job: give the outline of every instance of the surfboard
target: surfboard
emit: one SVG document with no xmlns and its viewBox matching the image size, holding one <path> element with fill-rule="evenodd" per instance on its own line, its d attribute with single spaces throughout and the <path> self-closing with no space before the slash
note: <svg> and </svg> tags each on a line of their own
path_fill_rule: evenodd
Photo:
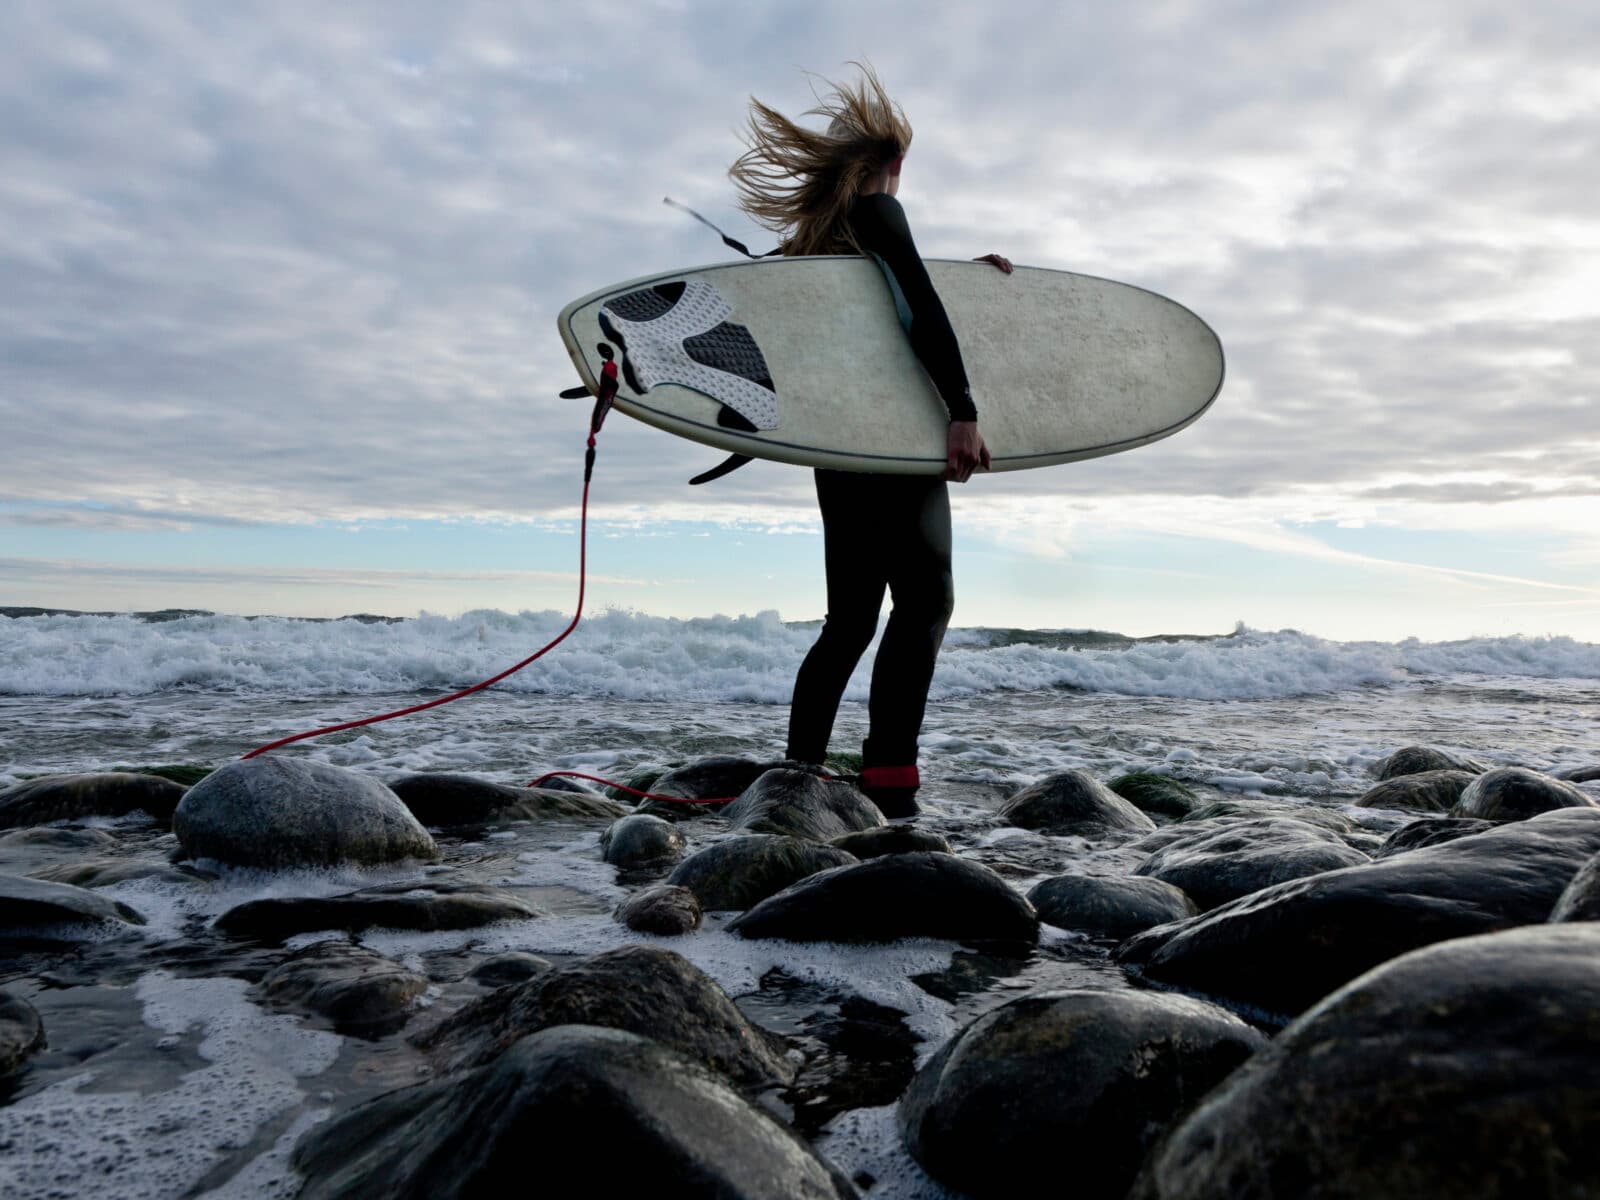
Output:
<svg viewBox="0 0 1600 1200">
<path fill-rule="evenodd" d="M 884 274 L 867 258 L 785 257 L 710 265 L 640 278 L 592 293 L 564 307 L 558 328 L 584 384 L 594 393 L 608 352 L 622 364 L 615 409 L 661 430 L 726 451 L 780 462 L 863 472 L 937 475 L 945 465 L 949 413 L 910 347 Z M 1020 266 L 1009 275 L 985 263 L 927 259 L 928 270 L 959 339 L 982 432 L 997 472 L 1040 467 L 1127 451 L 1172 435 L 1201 417 L 1220 393 L 1225 371 L 1221 341 L 1205 322 L 1177 302 L 1136 286 L 1066 271 Z"/>
</svg>

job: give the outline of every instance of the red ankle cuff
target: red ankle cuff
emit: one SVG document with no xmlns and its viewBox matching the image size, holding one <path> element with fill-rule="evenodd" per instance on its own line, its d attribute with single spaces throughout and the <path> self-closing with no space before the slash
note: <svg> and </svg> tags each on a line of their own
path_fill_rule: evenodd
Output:
<svg viewBox="0 0 1600 1200">
<path fill-rule="evenodd" d="M 920 788 L 920 779 L 918 769 L 914 764 L 909 766 L 885 766 L 863 767 L 860 773 L 861 783 L 865 788 Z"/>
</svg>

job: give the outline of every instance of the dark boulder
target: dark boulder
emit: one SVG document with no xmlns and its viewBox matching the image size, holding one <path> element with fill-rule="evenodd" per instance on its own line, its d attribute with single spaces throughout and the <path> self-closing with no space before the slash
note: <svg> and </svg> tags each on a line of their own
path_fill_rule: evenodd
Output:
<svg viewBox="0 0 1600 1200">
<path fill-rule="evenodd" d="M 650 815 L 634 813 L 624 817 L 610 825 L 600 836 L 602 856 L 606 862 L 626 870 L 669 866 L 683 856 L 685 837 L 670 821 Z"/>
<path fill-rule="evenodd" d="M 1558 899 L 1549 919 L 1553 922 L 1600 921 L 1600 854 L 1586 863 L 1571 880 Z"/>
<path fill-rule="evenodd" d="M 137 879 L 153 879 L 169 883 L 197 883 L 216 878 L 213 873 L 170 866 L 164 863 L 131 858 L 91 858 L 83 861 L 62 864 L 28 872 L 28 877 L 86 888 L 104 887 Z"/>
<path fill-rule="evenodd" d="M 1368 856 L 1346 845 L 1336 833 L 1298 821 L 1270 818 L 1224 822 L 1220 828 L 1198 827 L 1191 835 L 1174 840 L 1136 867 L 1133 874 L 1158 879 L 1181 889 L 1205 910 L 1278 883 L 1368 862 Z"/>
<path fill-rule="evenodd" d="M 636 811 L 674 821 L 690 819 L 719 811 L 724 806 L 707 801 L 728 801 L 741 795 L 753 782 L 774 765 L 736 756 L 719 755 L 705 757 L 654 776 L 649 784 L 634 786 L 660 797 L 681 797 L 685 803 L 674 803 L 669 799 L 650 799 L 641 803 Z"/>
<path fill-rule="evenodd" d="M 1057 1177 L 1070 1162 L 1070 1195 L 1088 1200 L 1120 1200 L 1154 1143 L 1209 1090 L 1266 1044 L 1266 1039 L 1237 1018 L 1212 1005 L 1184 997 L 1132 991 L 1063 991 L 1029 994 L 983 1016 L 944 1046 L 918 1073 L 899 1105 L 899 1122 L 908 1151 L 937 1181 L 972 1197 L 1014 1197 L 1039 1194 L 1040 1180 Z"/>
<path fill-rule="evenodd" d="M 777 768 L 764 772 L 722 813 L 733 828 L 748 832 L 800 837 L 821 842 L 852 832 L 886 824 L 883 814 L 849 782 L 824 778 L 806 770 Z"/>
<path fill-rule="evenodd" d="M 102 772 L 44 776 L 0 790 L 0 828 L 12 828 L 94 816 L 121 816 L 139 810 L 161 820 L 170 819 L 187 788 L 159 776 L 122 772 Z"/>
<path fill-rule="evenodd" d="M 0 833 L 0 871 L 40 877 L 39 870 L 52 862 L 77 862 L 92 854 L 105 852 L 117 847 L 117 839 L 99 828 L 29 827 Z"/>
<path fill-rule="evenodd" d="M 816 872 L 854 863 L 858 860 L 846 851 L 799 838 L 765 834 L 754 834 L 728 838 L 690 855 L 668 876 L 667 883 L 693 890 L 705 911 L 743 911 Z"/>
<path fill-rule="evenodd" d="M 269 756 L 233 762 L 213 772 L 187 792 L 173 814 L 173 830 L 190 858 L 214 860 L 228 865 L 276 868 L 328 866 L 349 863 L 374 865 L 412 858 L 433 859 L 439 853 L 432 839 L 391 790 L 369 776 L 310 760 Z"/>
<path fill-rule="evenodd" d="M 662 936 L 676 936 L 686 934 L 698 928 L 702 919 L 702 908 L 694 892 L 682 886 L 658 885 L 634 893 L 616 909 L 615 920 L 636 932 Z"/>
<path fill-rule="evenodd" d="M 1456 756 L 1434 748 L 1421 746 L 1408 746 L 1394 752 L 1374 764 L 1371 769 L 1373 775 L 1380 780 L 1388 780 L 1410 775 L 1443 771 L 1466 771 L 1475 775 L 1487 769 L 1485 765 L 1470 759 Z"/>
<path fill-rule="evenodd" d="M 426 773 L 403 776 L 388 785 L 422 824 L 434 827 L 473 825 L 494 821 L 564 819 L 596 820 L 619 818 L 629 810 L 624 806 L 584 789 L 545 787 L 535 788 L 517 787 L 453 773 Z"/>
<path fill-rule="evenodd" d="M 1477 775 L 1461 770 L 1447 769 L 1399 775 L 1377 784 L 1353 803 L 1358 807 L 1448 813 Z"/>
<path fill-rule="evenodd" d="M 1216 801 L 1196 808 L 1180 820 L 1185 825 L 1224 819 L 1249 819 L 1267 817 L 1296 820 L 1344 834 L 1356 831 L 1358 826 L 1350 817 L 1333 809 L 1310 803 L 1301 803 L 1254 798 Z"/>
<path fill-rule="evenodd" d="M 296 1147 L 292 1164 L 306 1179 L 300 1200 L 355 1200 L 378 1196 L 399 1200 L 451 1200 L 516 1194 L 543 1162 L 581 1170 L 598 1182 L 596 1194 L 647 1197 L 723 1197 L 741 1200 L 839 1200 L 856 1195 L 850 1184 L 798 1136 L 697 1062 L 647 1038 L 614 1029 L 569 1024 L 521 1039 L 493 1064 L 459 1077 L 392 1092 L 313 1129 Z M 556 1191 L 591 1189 L 573 1183 Z"/>
<path fill-rule="evenodd" d="M 538 789 L 550 791 L 562 791 L 582 795 L 599 795 L 596 790 L 580 779 L 565 774 L 553 774 L 539 777 Z"/>
<path fill-rule="evenodd" d="M 1408 951 L 1443 940 L 1546 921 L 1564 888 L 1589 858 L 1600 851 L 1600 810 L 1575 809 L 1553 812 L 1451 842 L 1271 887 L 1197 917 L 1136 936 L 1118 948 L 1118 959 L 1150 979 L 1286 1014 L 1298 1013 L 1359 974 Z"/>
<path fill-rule="evenodd" d="M 1593 765 L 1588 767 L 1575 768 L 1553 773 L 1553 777 L 1573 783 L 1600 781 L 1600 765 Z"/>
<path fill-rule="evenodd" d="M 145 924 L 145 919 L 130 906 L 79 887 L 13 875 L 0 874 L 0 939 L 65 941 L 75 940 L 74 931 L 79 927 L 96 926 L 112 928 Z"/>
<path fill-rule="evenodd" d="M 754 1089 L 792 1080 L 795 1071 L 778 1039 L 750 1023 L 718 985 L 678 954 L 650 945 L 632 945 L 556 966 L 520 985 L 505 987 L 466 1006 L 437 1026 L 413 1038 L 414 1043 L 433 1054 L 446 1070 L 484 1065 L 525 1036 L 553 1026 L 571 1024 L 599 1025 L 650 1036 L 728 1077 L 739 1086 Z"/>
<path fill-rule="evenodd" d="M 1043 880 L 1028 893 L 1028 899 L 1034 906 L 1041 921 L 1056 927 L 1107 937 L 1124 938 L 1150 928 L 1196 915 L 1200 910 L 1182 889 L 1155 878 L 1067 875 Z"/>
<path fill-rule="evenodd" d="M 951 846 L 942 835 L 915 825 L 902 823 L 886 825 L 842 835 L 831 840 L 829 845 L 846 852 L 861 860 L 892 854 L 919 852 L 952 853 Z"/>
<path fill-rule="evenodd" d="M 413 1001 L 427 989 L 428 979 L 364 946 L 344 941 L 321 941 L 295 952 L 265 975 L 258 986 L 261 996 L 274 1005 L 314 1013 L 328 1018 L 342 1034 L 373 1037 L 395 1032 L 405 1023 Z"/>
<path fill-rule="evenodd" d="M 1113 831 L 1148 832 L 1155 829 L 1155 823 L 1135 806 L 1102 784 L 1086 771 L 1075 769 L 1051 775 L 1012 796 L 999 811 L 1001 820 L 1013 826 L 1060 834 L 1103 833 Z"/>
<path fill-rule="evenodd" d="M 1031 905 L 991 869 L 951 854 L 918 852 L 881 857 L 810 876 L 758 904 L 729 924 L 728 929 L 748 938 L 778 938 L 797 941 L 879 942 L 915 937 L 1031 944 L 1037 939 L 1038 919 Z"/>
<path fill-rule="evenodd" d="M 1596 808 L 1596 802 L 1574 785 L 1524 768 L 1503 766 L 1480 775 L 1463 791 L 1451 812 L 1452 816 L 1504 822 L 1522 820 L 1540 813 L 1565 808 Z"/>
<path fill-rule="evenodd" d="M 468 976 L 476 982 L 489 987 L 501 987 L 511 984 L 522 983 L 550 969 L 552 964 L 545 958 L 523 951 L 508 951 L 486 958 L 471 970 Z"/>
<path fill-rule="evenodd" d="M 1411 850 L 1442 844 L 1488 830 L 1495 827 L 1493 822 L 1450 817 L 1441 815 L 1418 818 L 1397 829 L 1387 837 L 1373 855 L 1374 859 L 1381 859 Z"/>
<path fill-rule="evenodd" d="M 1421 1197 L 1490 1200 L 1523 1196 L 1580 1197 L 1600 1194 L 1600 1072 L 1600 927 L 1586 924 L 1536 927 L 1455 940 L 1407 954 L 1356 980 L 1301 1017 L 1208 1096 L 1151 1157 L 1130 1195 L 1135 1200 L 1270 1200 L 1290 1196 L 1313 1200 L 1416 1200 Z"/>
<path fill-rule="evenodd" d="M 21 997 L 8 991 L 0 991 L 0 1082 L 16 1073 L 30 1057 L 44 1047 L 46 1042 L 44 1027 L 37 1011 Z"/>
<path fill-rule="evenodd" d="M 1144 812 L 1170 817 L 1180 818 L 1200 805 L 1200 798 L 1192 789 L 1170 776 L 1147 772 L 1132 772 L 1111 779 L 1106 786 Z"/>
<path fill-rule="evenodd" d="M 482 884 L 431 882 L 382 885 L 331 897 L 275 898 L 251 901 L 228 910 L 216 921 L 215 928 L 232 936 L 274 943 L 301 933 L 329 930 L 357 933 L 370 928 L 432 931 L 476 928 L 499 921 L 531 919 L 544 915 L 538 908 L 508 891 Z"/>
</svg>

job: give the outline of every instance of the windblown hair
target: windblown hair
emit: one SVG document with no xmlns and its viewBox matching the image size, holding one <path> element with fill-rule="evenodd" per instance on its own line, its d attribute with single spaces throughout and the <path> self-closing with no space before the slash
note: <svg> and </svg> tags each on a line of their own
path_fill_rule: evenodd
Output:
<svg viewBox="0 0 1600 1200">
<path fill-rule="evenodd" d="M 752 96 L 746 138 L 748 148 L 728 171 L 736 185 L 741 208 L 761 226 L 784 237 L 782 248 L 786 255 L 848 254 L 861 252 L 849 223 L 849 209 L 866 182 L 909 149 L 913 130 L 899 107 L 889 98 L 870 65 L 855 63 L 862 77 L 852 85 L 829 84 L 828 93 L 804 115 L 829 118 L 825 133 L 803 127 Z"/>
</svg>

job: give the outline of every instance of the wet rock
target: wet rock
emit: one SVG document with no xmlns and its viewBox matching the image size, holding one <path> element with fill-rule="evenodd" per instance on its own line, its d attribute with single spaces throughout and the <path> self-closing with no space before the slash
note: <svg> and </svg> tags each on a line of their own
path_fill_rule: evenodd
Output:
<svg viewBox="0 0 1600 1200">
<path fill-rule="evenodd" d="M 1147 832 L 1155 829 L 1155 823 L 1140 810 L 1099 782 L 1085 770 L 1077 769 L 1051 775 L 1012 796 L 1000 810 L 1000 818 L 1010 825 L 1053 833 L 1073 833 L 1119 831 Z"/>
<path fill-rule="evenodd" d="M 1502 766 L 1477 777 L 1464 791 L 1451 811 L 1452 816 L 1504 822 L 1522 820 L 1543 812 L 1564 808 L 1596 808 L 1595 801 L 1573 785 L 1524 768 Z"/>
<path fill-rule="evenodd" d="M 487 1064 L 524 1036 L 556 1025 L 596 1025 L 650 1036 L 729 1078 L 739 1086 L 753 1089 L 791 1081 L 795 1071 L 778 1039 L 750 1023 L 711 979 L 676 953 L 652 945 L 631 945 L 556 967 L 519 985 L 502 988 L 472 1003 L 412 1041 L 435 1056 L 447 1071 Z"/>
<path fill-rule="evenodd" d="M 158 776 L 119 772 L 100 772 L 48 776 L 23 782 L 0 792 L 0 828 L 12 828 L 94 816 L 120 816 L 140 810 L 162 821 L 171 817 L 187 788 Z"/>
<path fill-rule="evenodd" d="M 276 898 L 251 901 L 228 910 L 216 921 L 215 928 L 232 936 L 274 943 L 301 933 L 334 930 L 357 933 L 370 928 L 431 931 L 476 928 L 499 921 L 532 919 L 544 915 L 539 909 L 508 891 L 482 884 L 433 882 L 382 885 L 331 897 L 311 898 Z"/>
<path fill-rule="evenodd" d="M 1488 769 L 1485 765 L 1474 760 L 1456 756 L 1434 748 L 1421 746 L 1408 746 L 1395 751 L 1372 766 L 1371 771 L 1379 780 L 1384 781 L 1409 775 L 1447 771 L 1466 771 L 1474 775 L 1479 774 Z"/>
<path fill-rule="evenodd" d="M 1477 776 L 1469 772 L 1453 769 L 1447 769 L 1398 775 L 1378 784 L 1354 802 L 1357 807 L 1447 813 Z"/>
<path fill-rule="evenodd" d="M 259 984 L 260 995 L 273 1004 L 327 1017 L 341 1033 L 372 1037 L 394 1032 L 404 1025 L 414 1000 L 427 989 L 428 979 L 366 947 L 345 941 L 322 941 L 295 952 L 266 975 Z"/>
<path fill-rule="evenodd" d="M 388 785 L 420 822 L 433 828 L 480 824 L 492 821 L 564 819 L 613 819 L 626 814 L 628 808 L 584 789 L 515 787 L 460 774 L 427 773 L 404 776 Z"/>
<path fill-rule="evenodd" d="M 1588 782 L 1600 780 L 1600 764 L 1586 767 L 1571 769 L 1554 774 L 1554 777 L 1568 782 L 1577 783 Z"/>
<path fill-rule="evenodd" d="M 1205 910 L 1278 883 L 1368 862 L 1368 856 L 1346 845 L 1336 833 L 1294 820 L 1262 818 L 1224 823 L 1221 828 L 1198 827 L 1192 835 L 1176 839 L 1135 867 L 1134 874 L 1159 879 L 1181 889 Z"/>
<path fill-rule="evenodd" d="M 1214 802 L 1195 809 L 1180 820 L 1184 825 L 1230 818 L 1248 818 L 1269 817 L 1296 820 L 1343 834 L 1355 831 L 1358 827 L 1350 817 L 1331 809 L 1308 803 L 1294 803 L 1257 799 L 1236 799 Z"/>
<path fill-rule="evenodd" d="M 1117 949 L 1118 959 L 1153 980 L 1286 1014 L 1299 1012 L 1362 972 L 1423 945 L 1519 925 L 1544 923 L 1572 876 L 1600 849 L 1600 810 L 1570 809 L 1545 814 L 1451 842 L 1271 887 L 1189 920 L 1136 935 Z"/>
<path fill-rule="evenodd" d="M 689 933 L 699 927 L 702 917 L 701 904 L 693 891 L 681 886 L 659 885 L 636 892 L 618 907 L 614 916 L 618 922 L 637 932 L 662 936 L 675 936 Z"/>
<path fill-rule="evenodd" d="M 1067 875 L 1044 880 L 1027 894 L 1042 921 L 1053 926 L 1101 936 L 1123 938 L 1156 926 L 1194 916 L 1201 910 L 1181 888 L 1154 878 Z"/>
<path fill-rule="evenodd" d="M 634 784 L 630 779 L 630 785 L 663 797 L 682 797 L 685 803 L 675 803 L 665 799 L 646 800 L 639 804 L 637 812 L 673 821 L 687 820 L 721 811 L 724 805 L 704 802 L 738 797 L 762 774 L 773 765 L 735 756 L 719 755 L 706 757 L 653 776 L 648 784 Z"/>
<path fill-rule="evenodd" d="M 72 928 L 78 926 L 120 926 L 145 924 L 145 919 L 130 906 L 79 887 L 14 875 L 0 874 L 0 938 L 26 940 L 71 940 Z"/>
<path fill-rule="evenodd" d="M 1070 1194 L 1088 1200 L 1120 1200 L 1154 1143 L 1207 1092 L 1266 1043 L 1261 1034 L 1217 1007 L 1184 997 L 1129 991 L 1058 991 L 1025 995 L 982 1017 L 942 1048 L 917 1075 L 898 1107 L 899 1124 L 909 1153 L 939 1182 L 973 1197 L 1013 1197 L 1038 1194 L 1040 1180 L 1057 1177 L 1070 1162 Z"/>
<path fill-rule="evenodd" d="M 1032 944 L 1037 938 L 1038 919 L 1031 905 L 991 869 L 950 854 L 918 852 L 881 857 L 813 875 L 768 898 L 729 924 L 728 929 L 748 938 L 778 938 L 795 941 L 875 942 L 917 937 Z"/>
<path fill-rule="evenodd" d="M 509 951 L 486 958 L 468 974 L 474 981 L 489 987 L 500 987 L 524 982 L 550 969 L 552 963 L 542 957 L 521 951 Z"/>
<path fill-rule="evenodd" d="M 685 837 L 671 822 L 659 817 L 635 813 L 624 817 L 610 825 L 600 836 L 602 856 L 606 862 L 626 870 L 669 865 L 681 858 L 685 844 Z"/>
<path fill-rule="evenodd" d="M 79 862 L 66 863 L 29 872 L 28 877 L 86 888 L 104 887 L 137 879 L 153 879 L 169 883 L 200 883 L 217 878 L 213 873 L 173 867 L 163 863 L 124 858 L 94 858 Z"/>
<path fill-rule="evenodd" d="M 117 845 L 117 839 L 103 830 L 91 828 L 55 828 L 46 827 L 16 829 L 0 835 L 0 850 L 11 851 L 41 850 L 80 853 L 108 849 Z"/>
<path fill-rule="evenodd" d="M 1528 1196 L 1588 1197 L 1600 1187 L 1600 1140 L 1593 1135 L 1600 1104 L 1600 1021 L 1600 927 L 1586 924 L 1537 927 L 1456 940 L 1405 955 L 1350 984 L 1296 1021 L 1205 1099 L 1152 1156 L 1131 1195 L 1136 1200 L 1256 1200 L 1290 1196 L 1319 1200 L 1352 1197 L 1398 1200 L 1446 1196 L 1462 1200 Z"/>
<path fill-rule="evenodd" d="M 307 1179 L 300 1200 L 348 1200 L 376 1196 L 405 1200 L 464 1200 L 516 1191 L 510 1181 L 527 1179 L 537 1163 L 587 1164 L 607 1196 L 738 1197 L 742 1200 L 837 1200 L 855 1195 L 853 1187 L 793 1132 L 750 1103 L 697 1061 L 649 1039 L 619 1030 L 570 1024 L 521 1039 L 494 1063 L 460 1077 L 392 1092 L 313 1129 L 296 1147 L 292 1163 Z"/>
<path fill-rule="evenodd" d="M 235 761 L 212 773 L 188 791 L 173 815 L 173 829 L 188 856 L 232 865 L 274 868 L 335 865 L 344 863 L 377 864 L 412 858 L 435 858 L 438 852 L 432 839 L 391 790 L 368 776 L 309 760 L 275 757 Z"/>
<path fill-rule="evenodd" d="M 549 791 L 562 791 L 582 795 L 599 795 L 596 789 L 579 779 L 571 776 L 558 774 L 540 778 L 539 789 Z"/>
<path fill-rule="evenodd" d="M 683 861 L 665 882 L 694 891 L 705 911 L 743 911 L 816 872 L 854 863 L 858 860 L 846 851 L 804 839 L 770 834 L 752 834 L 729 838 L 700 850 Z"/>
<path fill-rule="evenodd" d="M 861 860 L 892 854 L 919 852 L 952 853 L 951 845 L 942 835 L 912 824 L 891 824 L 842 835 L 832 839 L 829 844 Z"/>
<path fill-rule="evenodd" d="M 1197 794 L 1181 782 L 1168 776 L 1147 772 L 1133 772 L 1111 779 L 1106 786 L 1144 812 L 1180 818 L 1199 806 L 1200 800 Z"/>
<path fill-rule="evenodd" d="M 1494 828 L 1493 822 L 1442 816 L 1431 816 L 1413 820 L 1390 834 L 1372 855 L 1376 860 L 1411 850 L 1442 844 Z"/>
<path fill-rule="evenodd" d="M 723 813 L 733 828 L 750 832 L 799 837 L 822 842 L 853 832 L 886 824 L 883 814 L 852 784 L 827 779 L 801 769 L 779 768 L 763 772 Z"/>
<path fill-rule="evenodd" d="M 0 1080 L 4 1080 L 19 1071 L 29 1058 L 45 1046 L 46 1042 L 44 1027 L 37 1011 L 21 997 L 8 991 L 0 991 Z"/>
<path fill-rule="evenodd" d="M 1552 911 L 1550 921 L 1554 923 L 1580 921 L 1600 921 L 1600 855 L 1589 860 L 1577 873 L 1563 891 Z"/>
</svg>

